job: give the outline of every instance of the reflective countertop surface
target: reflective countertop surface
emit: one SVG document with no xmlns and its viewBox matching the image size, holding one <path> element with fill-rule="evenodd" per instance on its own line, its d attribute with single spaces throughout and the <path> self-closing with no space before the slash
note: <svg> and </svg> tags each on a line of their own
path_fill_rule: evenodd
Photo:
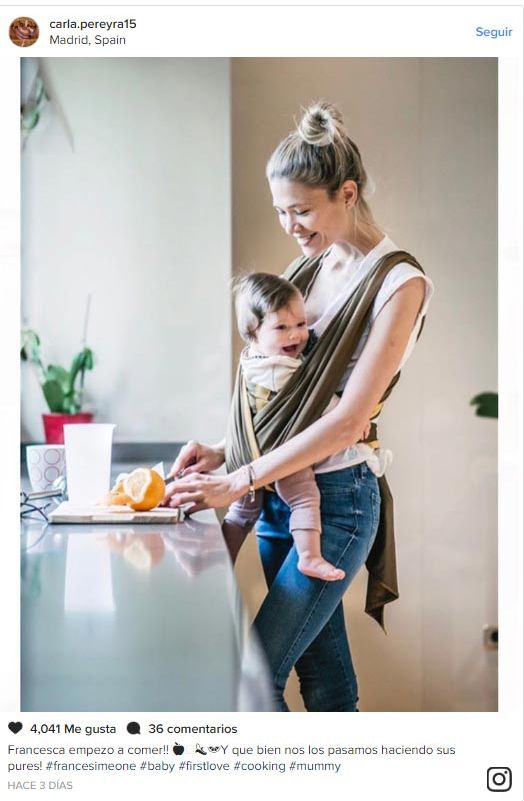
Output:
<svg viewBox="0 0 524 801">
<path fill-rule="evenodd" d="M 249 627 L 215 514 L 208 510 L 177 524 L 151 525 L 47 525 L 34 519 L 22 521 L 21 590 L 21 711 L 271 711 L 269 684 L 261 651 Z"/>
</svg>

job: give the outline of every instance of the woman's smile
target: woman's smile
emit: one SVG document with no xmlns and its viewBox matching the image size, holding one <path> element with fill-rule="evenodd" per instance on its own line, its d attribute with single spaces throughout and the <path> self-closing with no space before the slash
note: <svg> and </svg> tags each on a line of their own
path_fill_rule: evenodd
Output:
<svg viewBox="0 0 524 801">
<path fill-rule="evenodd" d="M 302 248 L 307 247 L 312 244 L 312 239 L 318 235 L 314 233 L 306 235 L 307 234 L 296 234 L 294 238 L 295 238 L 298 243 Z"/>
<path fill-rule="evenodd" d="M 285 178 L 275 178 L 270 180 L 273 203 L 282 227 L 287 234 L 293 237 L 306 256 L 311 257 L 318 255 L 327 249 L 335 240 L 350 240 L 350 234 L 352 217 L 347 204 L 343 189 L 331 198 L 325 188 L 308 186 Z"/>
</svg>

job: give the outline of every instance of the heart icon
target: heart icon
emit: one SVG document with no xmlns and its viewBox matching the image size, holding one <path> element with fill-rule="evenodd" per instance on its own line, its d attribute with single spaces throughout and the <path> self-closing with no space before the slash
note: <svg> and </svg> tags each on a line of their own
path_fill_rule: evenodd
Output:
<svg viewBox="0 0 524 801">
<path fill-rule="evenodd" d="M 12 733 L 16 734 L 23 728 L 23 724 L 20 722 L 9 722 L 8 727 Z"/>
</svg>

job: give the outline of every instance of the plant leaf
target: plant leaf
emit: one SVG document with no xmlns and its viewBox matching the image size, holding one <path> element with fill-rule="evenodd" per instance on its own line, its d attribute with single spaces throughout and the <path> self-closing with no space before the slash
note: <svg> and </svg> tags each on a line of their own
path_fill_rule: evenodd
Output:
<svg viewBox="0 0 524 801">
<path fill-rule="evenodd" d="M 91 349 L 87 348 L 84 349 L 85 359 L 85 369 L 88 370 L 92 370 L 94 365 L 94 355 Z"/>
<path fill-rule="evenodd" d="M 64 412 L 69 414 L 73 414 L 77 413 L 80 409 L 79 405 L 75 399 L 74 395 L 68 395 L 64 397 L 62 406 Z"/>
<path fill-rule="evenodd" d="M 86 370 L 92 370 L 94 361 L 92 351 L 88 348 L 84 348 L 82 351 L 75 355 L 70 370 L 69 391 L 73 393 L 77 376 L 80 374 L 81 378 L 81 383 L 83 386 L 83 378 Z"/>
<path fill-rule="evenodd" d="M 57 365 L 49 365 L 46 371 L 46 376 L 49 381 L 55 381 L 59 383 L 63 390 L 67 394 L 70 378 L 69 372 L 62 367 Z"/>
<path fill-rule="evenodd" d="M 40 344 L 40 340 L 37 334 L 30 329 L 23 329 L 21 335 L 21 358 L 24 360 L 28 360 L 41 366 Z"/>
<path fill-rule="evenodd" d="M 79 372 L 83 372 L 86 370 L 91 370 L 93 367 L 93 352 L 88 348 L 84 348 L 82 351 L 75 355 L 70 369 L 70 373 L 75 375 Z"/>
<path fill-rule="evenodd" d="M 476 406 L 476 415 L 479 416 L 491 418 L 498 418 L 498 393 L 488 392 L 477 394 L 470 402 L 470 405 Z"/>
<path fill-rule="evenodd" d="M 62 387 L 58 381 L 50 380 L 43 383 L 42 387 L 43 393 L 49 408 L 51 412 L 59 413 L 64 411 L 63 405 L 64 397 L 64 393 Z"/>
</svg>

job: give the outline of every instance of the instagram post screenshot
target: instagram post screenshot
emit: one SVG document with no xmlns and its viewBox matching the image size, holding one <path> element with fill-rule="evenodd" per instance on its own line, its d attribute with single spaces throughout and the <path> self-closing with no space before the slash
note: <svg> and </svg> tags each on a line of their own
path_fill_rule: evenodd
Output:
<svg viewBox="0 0 524 801">
<path fill-rule="evenodd" d="M 0 256 L 2 271 L 3 456 L 2 609 L 2 799 L 40 795 L 78 799 L 212 794 L 221 799 L 345 791 L 360 800 L 523 798 L 522 297 L 522 6 L 75 6 L 0 6 Z"/>
</svg>

